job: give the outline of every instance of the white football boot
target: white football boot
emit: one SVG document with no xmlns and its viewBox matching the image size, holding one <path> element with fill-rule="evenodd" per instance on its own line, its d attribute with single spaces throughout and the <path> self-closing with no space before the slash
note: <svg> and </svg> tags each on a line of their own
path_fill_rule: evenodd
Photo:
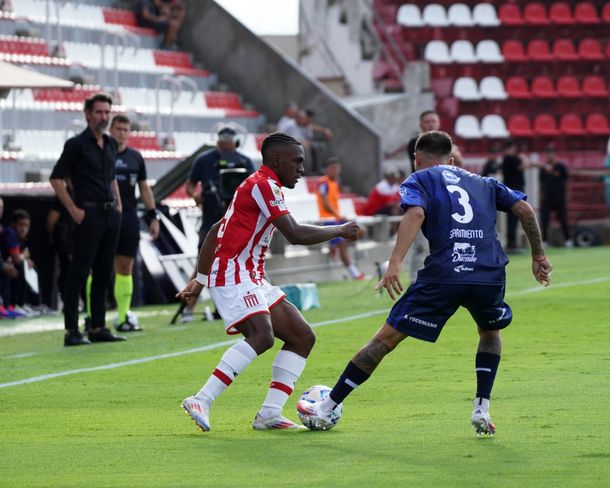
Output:
<svg viewBox="0 0 610 488">
<path fill-rule="evenodd" d="M 210 431 L 209 414 L 210 404 L 201 401 L 192 395 L 184 400 L 181 405 L 189 416 L 191 417 L 199 429 L 203 432 Z"/>
<path fill-rule="evenodd" d="M 303 416 L 307 418 L 307 422 L 311 430 L 329 430 L 337 423 L 333 421 L 332 411 L 327 414 L 321 412 L 320 408 L 322 401 L 313 403 L 306 400 L 299 400 L 297 403 L 297 411 Z"/>
<path fill-rule="evenodd" d="M 496 432 L 495 426 L 492 422 L 488 411 L 489 405 L 489 399 L 475 399 L 473 413 L 471 417 L 471 423 L 478 435 L 488 435 L 493 436 Z"/>
<path fill-rule="evenodd" d="M 305 429 L 305 427 L 297 424 L 286 418 L 279 413 L 277 415 L 270 417 L 261 417 L 260 414 L 257 414 L 252 424 L 253 429 L 258 430 L 285 429 Z"/>
</svg>

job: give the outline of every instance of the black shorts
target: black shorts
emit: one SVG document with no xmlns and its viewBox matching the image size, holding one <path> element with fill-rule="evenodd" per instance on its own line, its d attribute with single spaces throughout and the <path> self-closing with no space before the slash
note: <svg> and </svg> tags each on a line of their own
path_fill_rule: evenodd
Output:
<svg viewBox="0 0 610 488">
<path fill-rule="evenodd" d="M 417 282 L 410 286 L 404 295 L 394 305 L 387 319 L 387 323 L 399 331 L 409 336 L 430 342 L 435 342 L 447 320 L 462 306 L 468 310 L 478 326 L 486 330 L 498 330 L 506 327 L 512 322 L 512 311 L 509 305 L 504 302 L 505 284 L 491 285 L 461 284 L 438 284 Z"/>
<path fill-rule="evenodd" d="M 130 210 L 123 213 L 116 254 L 133 258 L 137 256 L 140 238 L 140 222 L 136 210 Z"/>
</svg>

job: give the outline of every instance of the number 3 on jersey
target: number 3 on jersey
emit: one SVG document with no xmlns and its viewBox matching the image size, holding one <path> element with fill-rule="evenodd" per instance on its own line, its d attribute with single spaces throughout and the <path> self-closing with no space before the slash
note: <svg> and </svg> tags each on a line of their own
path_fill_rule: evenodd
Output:
<svg viewBox="0 0 610 488">
<path fill-rule="evenodd" d="M 458 202 L 463 208 L 465 213 L 461 214 L 456 212 L 450 215 L 453 219 L 462 224 L 467 224 L 472 220 L 474 215 L 473 210 L 469 202 L 470 201 L 469 194 L 462 188 L 458 186 L 454 185 L 447 185 L 447 190 L 452 193 L 456 193 L 460 196 L 458 198 Z"/>
</svg>

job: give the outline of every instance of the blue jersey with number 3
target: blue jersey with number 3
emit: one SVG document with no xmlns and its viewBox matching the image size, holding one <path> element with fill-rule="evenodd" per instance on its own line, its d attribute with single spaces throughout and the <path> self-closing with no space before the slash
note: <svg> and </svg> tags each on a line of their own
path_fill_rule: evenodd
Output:
<svg viewBox="0 0 610 488">
<path fill-rule="evenodd" d="M 422 230 L 430 245 L 430 255 L 426 258 L 424 268 L 418 272 L 417 281 L 426 283 L 496 284 L 505 283 L 505 266 L 509 261 L 496 236 L 496 211 L 509 212 L 512 206 L 520 200 L 526 200 L 526 194 L 511 189 L 493 178 L 483 177 L 453 166 L 441 165 L 414 172 L 400 187 L 401 207 L 420 206 L 425 210 L 425 219 L 422 225 Z"/>
</svg>

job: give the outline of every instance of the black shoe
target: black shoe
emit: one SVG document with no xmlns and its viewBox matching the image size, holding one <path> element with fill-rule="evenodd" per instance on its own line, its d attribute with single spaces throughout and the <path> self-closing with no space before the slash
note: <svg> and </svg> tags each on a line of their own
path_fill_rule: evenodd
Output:
<svg viewBox="0 0 610 488">
<path fill-rule="evenodd" d="M 120 332 L 131 332 L 142 331 L 143 329 L 137 324 L 130 322 L 128 318 L 125 321 L 120 324 L 116 326 L 116 330 Z"/>
<path fill-rule="evenodd" d="M 89 340 L 85 339 L 81 333 L 77 330 L 75 331 L 71 331 L 66 335 L 64 337 L 64 346 L 73 346 L 86 345 L 91 343 Z"/>
<path fill-rule="evenodd" d="M 126 339 L 125 337 L 113 335 L 111 331 L 107 327 L 102 327 L 96 332 L 90 331 L 88 335 L 89 339 L 92 343 L 95 342 L 110 342 L 125 341 Z"/>
</svg>

